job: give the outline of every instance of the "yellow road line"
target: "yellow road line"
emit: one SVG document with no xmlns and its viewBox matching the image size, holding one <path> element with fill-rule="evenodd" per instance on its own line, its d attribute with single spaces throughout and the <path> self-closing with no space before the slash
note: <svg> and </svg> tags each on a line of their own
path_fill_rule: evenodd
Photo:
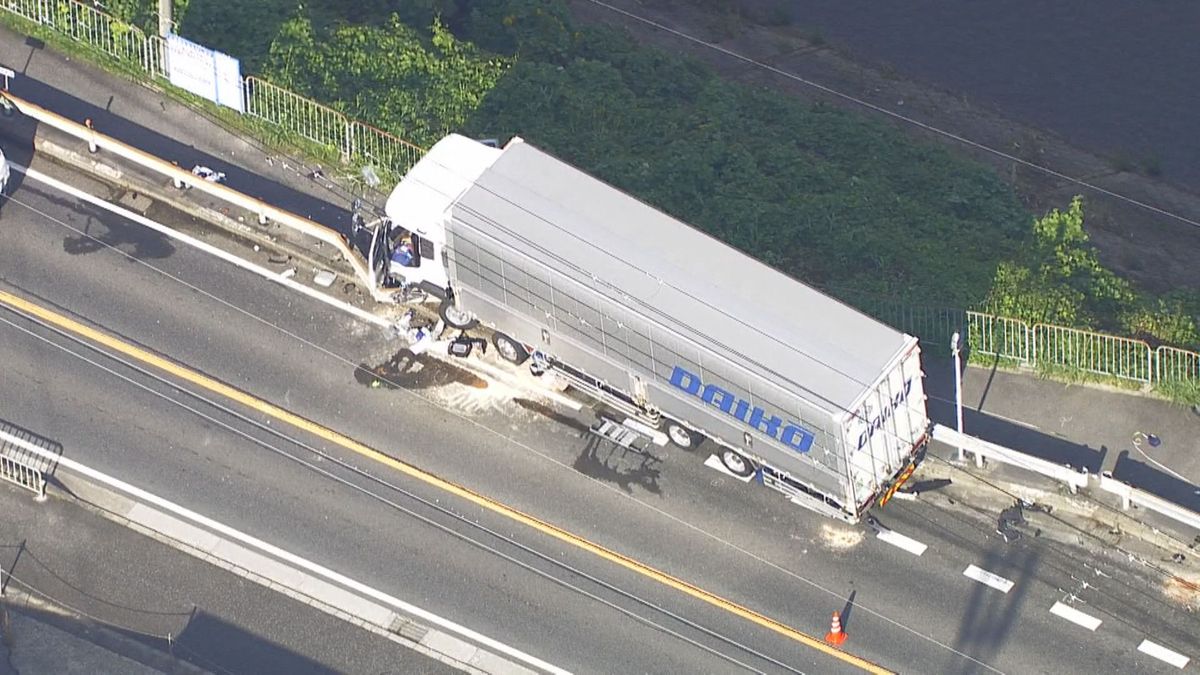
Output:
<svg viewBox="0 0 1200 675">
<path fill-rule="evenodd" d="M 595 543 L 481 494 L 391 457 L 342 434 L 211 378 L 19 297 L 0 290 L 0 303 L 82 337 L 214 393 L 234 401 L 449 493 L 580 549 L 768 629 L 797 642 L 868 672 L 881 675 L 893 672 L 862 658 L 836 648 L 816 638 L 634 559 Z"/>
</svg>

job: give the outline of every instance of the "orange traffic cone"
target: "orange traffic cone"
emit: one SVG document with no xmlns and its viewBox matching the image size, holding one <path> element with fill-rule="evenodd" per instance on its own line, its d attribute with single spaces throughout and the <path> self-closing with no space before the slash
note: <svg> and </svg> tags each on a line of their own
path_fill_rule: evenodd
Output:
<svg viewBox="0 0 1200 675">
<path fill-rule="evenodd" d="M 847 638 L 847 634 L 843 632 L 840 619 L 840 613 L 835 611 L 832 616 L 831 628 L 824 639 L 829 643 L 835 645 L 840 645 L 844 643 Z"/>
</svg>

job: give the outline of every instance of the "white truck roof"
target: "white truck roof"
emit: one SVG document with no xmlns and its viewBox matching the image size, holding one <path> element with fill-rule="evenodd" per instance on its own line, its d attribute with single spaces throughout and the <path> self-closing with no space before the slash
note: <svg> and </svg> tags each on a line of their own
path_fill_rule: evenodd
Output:
<svg viewBox="0 0 1200 675">
<path fill-rule="evenodd" d="M 452 134 L 437 142 L 425 156 L 414 165 L 390 194 L 385 205 L 385 214 L 396 224 L 407 230 L 424 234 L 429 224 L 442 222 L 444 216 L 454 202 L 503 152 L 461 135 Z"/>
<path fill-rule="evenodd" d="M 413 210 L 407 190 L 427 190 L 439 179 L 438 201 L 425 194 L 428 209 L 461 209 L 472 226 L 486 229 L 485 234 L 524 251 L 534 247 L 545 262 L 589 285 L 604 286 L 611 298 L 788 390 L 794 391 L 835 417 L 855 409 L 864 395 L 912 348 L 916 340 L 745 255 L 739 251 L 516 138 L 499 151 L 462 137 L 451 136 L 435 145 L 409 174 L 419 176 L 418 187 L 407 188 L 408 175 L 388 200 L 388 213 Z M 468 151 L 464 142 L 478 147 Z"/>
</svg>

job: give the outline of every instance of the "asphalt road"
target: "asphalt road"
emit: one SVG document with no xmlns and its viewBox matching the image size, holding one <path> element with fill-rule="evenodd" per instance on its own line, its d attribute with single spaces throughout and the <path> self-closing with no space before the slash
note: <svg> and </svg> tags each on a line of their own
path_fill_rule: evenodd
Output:
<svg viewBox="0 0 1200 675">
<path fill-rule="evenodd" d="M 1078 146 L 1106 157 L 1125 157 L 1134 162 L 1157 161 L 1164 179 L 1193 189 L 1200 180 L 1200 129 L 1195 111 L 1200 104 L 1200 90 L 1189 84 L 1200 70 L 1200 44 L 1194 37 L 1200 21 L 1200 6 L 1187 0 L 1163 0 L 1149 4 L 1071 0 L 1049 3 L 1032 0 L 998 3 L 920 1 L 892 3 L 846 0 L 839 2 L 790 1 L 795 24 L 819 31 L 831 43 L 885 64 L 910 77 L 993 107 L 1014 118 L 1051 131 Z"/>
<path fill-rule="evenodd" d="M 432 366 L 402 374 L 404 388 L 377 387 L 360 366 L 389 368 L 405 357 L 397 345 L 370 327 L 26 181 L 0 214 L 0 288 L 95 325 L 423 468 L 579 534 L 810 634 L 824 635 L 832 610 L 847 610 L 848 650 L 903 672 L 1105 672 L 1113 669 L 1166 673 L 1170 668 L 1134 651 L 1146 635 L 1185 653 L 1198 653 L 1196 620 L 1163 602 L 1156 583 L 1109 554 L 1031 537 L 1008 546 L 992 534 L 996 513 L 937 509 L 924 503 L 896 503 L 880 516 L 885 525 L 929 546 L 919 558 L 854 528 L 838 526 L 703 467 L 702 457 L 663 448 L 638 456 L 589 443 L 575 424 L 535 405 L 514 403 L 510 392 L 476 388 L 467 377 Z M 164 382 L 5 310 L 0 311 L 0 360 L 5 363 L 0 398 L 6 420 L 55 438 L 72 456 L 563 667 L 582 672 L 841 672 L 839 664 L 763 628 L 367 462 L 362 458 L 276 425 L 258 413 L 198 400 L 184 384 Z M 1105 623 L 1095 634 L 1048 613 L 1052 604 L 1074 592 Z M 1005 594 L 962 575 L 972 564 L 1015 582 Z M 151 208 L 150 216 L 171 220 L 171 214 Z M 71 178 L 91 191 L 102 187 Z"/>
<path fill-rule="evenodd" d="M 316 675 L 353 672 L 447 674 L 456 670 L 319 610 L 170 547 L 74 503 L 56 498 L 37 504 L 29 493 L 6 483 L 0 486 L 0 561 L 6 572 L 7 601 L 23 612 L 86 638 L 99 623 L 118 638 L 101 640 L 110 650 L 164 671 L 177 666 L 150 650 L 167 651 L 169 638 L 171 654 L 208 672 L 233 675 L 310 673 Z M 56 652 L 52 649 L 39 650 L 34 630 L 17 630 L 7 644 L 14 664 L 22 664 L 26 673 L 113 672 L 86 651 Z M 25 602 L 30 595 L 36 601 L 31 607 Z M 68 607 L 67 617 L 56 613 Z"/>
</svg>

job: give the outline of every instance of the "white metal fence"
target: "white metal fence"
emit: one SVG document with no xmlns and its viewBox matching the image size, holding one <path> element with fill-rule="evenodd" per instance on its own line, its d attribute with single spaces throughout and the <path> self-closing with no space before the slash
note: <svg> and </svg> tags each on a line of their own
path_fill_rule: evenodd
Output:
<svg viewBox="0 0 1200 675">
<path fill-rule="evenodd" d="M 268 122 L 283 131 L 336 151 L 344 164 L 371 165 L 384 179 L 397 180 L 425 153 L 423 149 L 392 134 L 350 119 L 339 111 L 253 76 L 242 79 L 243 98 L 247 115 Z M 74 0 L 0 0 L 0 9 L 52 30 L 95 49 L 122 63 L 136 66 L 152 78 L 166 79 L 165 41 L 157 35 L 147 35 L 139 28 L 123 22 L 96 8 L 91 3 Z"/>
<path fill-rule="evenodd" d="M 853 304 L 896 327 L 917 336 L 937 351 L 945 350 L 952 332 L 963 330 L 972 353 L 1006 359 L 1027 366 L 1056 366 L 1158 386 L 1171 382 L 1200 387 L 1200 353 L 1169 347 L 1153 348 L 1140 340 L 1045 324 L 1034 324 L 979 312 L 916 306 L 881 298 L 863 298 Z M 250 75 L 242 81 L 246 114 L 314 143 L 334 149 L 346 164 L 371 165 L 387 179 L 396 180 L 422 156 L 425 150 L 394 135 L 350 119 L 339 111 Z M 0 8 L 88 45 L 124 63 L 136 65 L 153 78 L 165 78 L 165 42 L 77 0 L 0 0 Z"/>
<path fill-rule="evenodd" d="M 1192 397 L 1200 396 L 1200 353 L 1168 346 L 1154 347 L 1142 340 L 1042 323 L 1030 323 L 1017 319 L 976 311 L 923 307 L 881 296 L 859 294 L 852 291 L 834 289 L 830 292 L 886 323 L 920 338 L 927 352 L 947 354 L 950 337 L 956 331 L 963 333 L 970 356 L 1000 359 L 1017 366 L 1067 369 L 1161 388 L 1181 385 L 1193 391 Z"/>
</svg>

